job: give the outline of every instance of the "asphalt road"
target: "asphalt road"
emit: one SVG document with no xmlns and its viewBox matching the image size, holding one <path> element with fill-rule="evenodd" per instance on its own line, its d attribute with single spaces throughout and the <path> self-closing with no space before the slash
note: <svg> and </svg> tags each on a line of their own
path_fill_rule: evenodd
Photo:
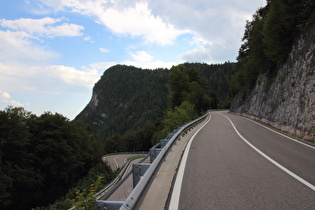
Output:
<svg viewBox="0 0 315 210">
<path fill-rule="evenodd" d="M 112 170 L 118 170 L 116 169 L 121 168 L 127 163 L 128 159 L 129 158 L 137 156 L 144 156 L 148 154 L 144 153 L 132 153 L 130 154 L 121 154 L 113 155 L 103 156 L 102 158 L 103 162 L 105 162 L 110 166 Z"/>
<path fill-rule="evenodd" d="M 212 118 L 205 126 L 195 137 L 190 147 L 183 175 L 183 179 L 180 190 L 180 195 L 177 208 L 182 210 L 189 209 L 315 209 L 315 149 L 295 142 L 242 117 L 229 114 L 226 112 L 211 112 Z M 240 135 L 233 129 L 232 121 Z"/>
<path fill-rule="evenodd" d="M 139 162 L 142 158 L 143 157 L 140 156 L 145 156 L 148 154 L 146 153 L 134 153 L 130 154 L 121 154 L 105 156 L 101 159 L 105 162 L 110 166 L 112 170 L 117 170 L 118 168 L 122 168 L 128 162 L 128 158 L 139 156 L 140 158 L 131 161 L 123 175 L 122 178 L 126 176 L 132 169 L 132 165 Z M 116 189 L 112 195 L 106 200 L 110 201 L 122 201 L 126 200 L 126 199 L 133 189 L 133 182 L 132 175 L 131 175 L 120 185 L 118 189 Z M 144 163 L 148 163 L 149 162 L 149 158 L 147 158 L 144 162 Z M 100 200 L 103 200 L 103 197 L 101 197 Z"/>
</svg>

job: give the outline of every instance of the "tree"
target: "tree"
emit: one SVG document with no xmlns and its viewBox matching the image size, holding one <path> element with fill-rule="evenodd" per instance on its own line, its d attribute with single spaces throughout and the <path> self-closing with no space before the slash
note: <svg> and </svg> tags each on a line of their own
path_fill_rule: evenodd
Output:
<svg viewBox="0 0 315 210">
<path fill-rule="evenodd" d="M 154 134 L 152 141 L 153 144 L 157 143 L 159 139 L 163 139 L 164 138 L 175 129 L 189 122 L 198 117 L 198 115 L 195 108 L 193 104 L 192 104 L 188 101 L 184 101 L 181 105 L 172 109 L 167 111 L 165 116 L 164 116 L 160 130 Z"/>
<path fill-rule="evenodd" d="M 170 79 L 169 80 L 171 91 L 169 99 L 170 109 L 180 106 L 184 101 L 188 101 L 195 106 L 196 110 L 201 113 L 209 108 L 210 102 L 209 96 L 207 94 L 207 80 L 202 76 L 200 71 L 195 68 L 188 68 L 182 64 L 177 66 L 173 66 L 169 75 Z"/>
<path fill-rule="evenodd" d="M 31 146 L 31 142 L 29 130 L 29 120 L 35 116 L 21 108 L 8 107 L 4 111 L 0 111 L 0 159 L 1 163 L 0 167 L 1 175 L 1 184 L 0 191 L 2 192 L 0 198 L 1 198 L 0 207 L 5 209 L 10 207 L 13 202 L 16 208 L 22 207 L 20 208 L 30 207 L 33 203 L 32 199 L 29 199 L 29 196 L 36 198 L 38 189 L 43 183 L 43 177 L 33 165 L 35 160 L 33 154 L 28 151 Z"/>
<path fill-rule="evenodd" d="M 46 205 L 65 194 L 68 189 L 81 178 L 86 175 L 89 169 L 99 161 L 100 155 L 99 144 L 96 138 L 78 122 L 70 120 L 59 114 L 53 114 L 48 112 L 38 117 L 21 108 L 9 107 L 3 111 L 0 111 L 0 196 L 0 209 L 12 209 L 14 203 L 14 208 L 19 209 L 29 209 L 38 206 Z"/>
</svg>

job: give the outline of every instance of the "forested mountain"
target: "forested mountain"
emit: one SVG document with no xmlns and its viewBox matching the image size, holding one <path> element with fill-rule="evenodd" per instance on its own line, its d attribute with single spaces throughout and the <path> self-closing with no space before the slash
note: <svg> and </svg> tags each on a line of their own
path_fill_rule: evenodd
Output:
<svg viewBox="0 0 315 210">
<path fill-rule="evenodd" d="M 106 141 L 112 143 L 106 147 L 114 147 L 119 139 L 129 145 L 110 149 L 109 151 L 136 149 L 148 149 L 150 145 L 144 143 L 139 143 L 139 147 L 133 148 L 131 141 L 135 139 L 135 132 L 142 133 L 141 135 L 152 137 L 155 130 L 156 123 L 163 115 L 166 111 L 168 106 L 168 97 L 170 92 L 169 81 L 169 73 L 173 70 L 163 69 L 152 70 L 137 68 L 132 66 L 116 65 L 106 70 L 99 81 L 94 86 L 91 100 L 81 113 L 75 118 L 87 125 L 99 136 L 101 140 L 112 137 Z M 232 72 L 236 68 L 234 63 L 217 64 L 213 65 L 194 63 L 185 63 L 183 65 L 190 69 L 194 69 L 199 72 L 204 77 L 207 94 L 212 100 L 212 104 L 213 108 L 217 108 L 220 102 L 225 107 L 229 106 L 229 99 L 228 94 L 229 84 Z M 140 129 L 147 127 L 152 133 L 149 134 Z M 127 137 L 121 137 L 128 131 Z"/>
<path fill-rule="evenodd" d="M 95 84 L 91 101 L 75 119 L 78 120 L 89 126 L 94 131 L 103 139 L 114 134 L 123 134 L 129 129 L 135 130 L 141 128 L 147 122 L 153 122 L 162 116 L 163 112 L 167 106 L 167 97 L 169 90 L 167 86 L 168 82 L 168 71 L 164 69 L 150 70 L 144 70 L 131 66 L 117 65 L 106 70 L 100 80 Z"/>
</svg>

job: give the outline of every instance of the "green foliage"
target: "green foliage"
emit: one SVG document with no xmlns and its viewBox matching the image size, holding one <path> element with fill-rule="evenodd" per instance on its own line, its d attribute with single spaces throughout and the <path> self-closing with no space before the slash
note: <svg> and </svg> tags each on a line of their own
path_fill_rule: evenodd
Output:
<svg viewBox="0 0 315 210">
<path fill-rule="evenodd" d="M 184 65 L 188 68 L 193 68 L 197 69 L 201 72 L 201 76 L 206 80 L 206 84 L 207 94 L 210 98 L 210 103 L 212 108 L 217 108 L 219 103 L 221 108 L 229 108 L 230 104 L 230 100 L 229 91 L 230 86 L 231 76 L 236 67 L 235 63 L 225 62 L 227 63 L 221 64 L 211 64 L 211 65 L 199 63 L 184 63 Z M 211 95 L 214 91 L 216 94 L 217 99 L 213 99 L 212 100 Z M 218 98 L 218 102 L 215 106 L 213 102 L 213 101 L 217 100 Z"/>
<path fill-rule="evenodd" d="M 196 110 L 200 113 L 209 108 L 210 104 L 210 99 L 207 93 L 207 80 L 201 75 L 201 71 L 197 69 L 192 67 L 190 68 L 186 66 L 182 64 L 177 66 L 173 66 L 170 71 L 169 80 L 171 91 L 169 99 L 170 109 L 180 106 L 184 101 L 188 101 L 195 106 Z"/>
<path fill-rule="evenodd" d="M 100 184 L 97 185 L 96 191 L 98 191 L 103 188 L 116 176 L 114 172 L 112 172 L 110 168 L 107 164 L 101 163 L 99 163 L 96 165 L 89 171 L 88 175 L 83 178 L 78 182 L 75 185 L 75 186 L 70 189 L 66 195 L 55 202 L 51 205 L 45 208 L 36 208 L 36 210 L 45 209 L 57 210 L 60 209 L 68 209 L 73 206 L 73 204 L 75 201 L 77 194 L 77 192 L 80 192 L 90 188 L 91 185 L 95 183 L 95 179 L 96 181 L 100 176 L 103 177 Z"/>
<path fill-rule="evenodd" d="M 239 92 L 246 94 L 246 92 L 252 89 L 257 82 L 261 80 L 261 75 L 265 74 L 270 79 L 274 78 L 280 66 L 287 61 L 291 49 L 294 42 L 307 25 L 308 21 L 315 9 L 315 1 L 305 0 L 298 1 L 294 0 L 272 0 L 263 8 L 258 9 L 254 15 L 252 21 L 246 23 L 244 36 L 242 40 L 243 43 L 239 50 L 237 69 L 233 74 L 231 81 L 230 92 L 232 96 Z"/>
<path fill-rule="evenodd" d="M 142 127 L 148 122 L 153 122 L 160 118 L 167 106 L 168 84 L 168 70 L 164 69 L 150 70 L 144 70 L 135 67 L 122 65 L 117 65 L 106 70 L 100 80 L 95 85 L 93 89 L 93 98 L 87 106 L 76 118 L 90 127 L 97 134 L 99 138 L 103 140 L 115 134 L 121 135 L 125 134 L 128 130 L 136 130 Z"/>
<path fill-rule="evenodd" d="M 156 125 L 150 122 L 147 122 L 144 126 L 136 130 L 131 130 L 133 129 L 128 130 L 124 135 L 115 134 L 105 140 L 105 152 L 108 153 L 118 152 L 139 151 L 146 151 L 150 148 L 152 147 L 151 140 L 153 135 L 156 131 Z"/>
<path fill-rule="evenodd" d="M 155 144 L 161 139 L 163 139 L 170 133 L 175 129 L 197 118 L 198 116 L 194 106 L 189 101 L 185 101 L 179 106 L 175 107 L 172 109 L 166 112 L 166 114 L 163 119 L 161 124 L 160 131 L 156 132 L 153 137 L 152 142 L 154 144 Z"/>
<path fill-rule="evenodd" d="M 100 186 L 103 178 L 102 176 L 98 176 L 96 181 L 92 184 L 91 185 L 89 189 L 85 189 L 76 192 L 76 200 L 74 204 L 75 209 L 94 209 L 95 207 L 95 200 L 96 202 L 95 194 Z"/>
<path fill-rule="evenodd" d="M 99 143 L 93 134 L 87 131 L 79 122 L 71 121 L 59 114 L 45 113 L 38 117 L 26 111 L 22 108 L 7 107 L 4 111 L 0 111 L 0 159 L 1 163 L 0 168 L 0 183 L 1 198 L 0 209 L 11 209 L 14 202 L 14 208 L 25 209 L 48 204 L 66 193 L 69 187 L 75 184 L 82 176 L 86 175 L 88 171 L 96 162 L 100 157 Z"/>
<path fill-rule="evenodd" d="M 144 70 L 130 66 L 119 65 L 112 67 L 105 71 L 101 79 L 95 84 L 91 101 L 81 113 L 76 118 L 94 131 L 103 142 L 105 154 L 120 151 L 140 151 L 147 150 L 152 146 L 151 141 L 153 134 L 157 131 L 161 130 L 163 117 L 167 110 L 167 104 L 171 107 L 179 106 L 185 101 L 189 101 L 200 114 L 211 106 L 214 108 L 221 107 L 229 107 L 230 99 L 227 93 L 232 72 L 235 68 L 235 64 L 227 62 L 223 64 L 215 64 L 211 65 L 196 63 L 185 63 L 182 65 L 174 66 L 171 71 L 166 69 L 148 70 Z"/>
</svg>

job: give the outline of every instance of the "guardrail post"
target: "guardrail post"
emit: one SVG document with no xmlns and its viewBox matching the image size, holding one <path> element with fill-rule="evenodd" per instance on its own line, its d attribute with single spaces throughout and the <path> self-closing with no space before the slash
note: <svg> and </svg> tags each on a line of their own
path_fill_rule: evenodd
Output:
<svg viewBox="0 0 315 210">
<path fill-rule="evenodd" d="M 168 143 L 170 139 L 161 139 L 160 142 L 160 147 L 162 148 Z"/>
<path fill-rule="evenodd" d="M 124 201 L 96 201 L 96 208 L 94 209 L 99 210 L 104 210 L 102 209 L 111 210 L 119 210 L 122 205 L 123 205 Z"/>
<path fill-rule="evenodd" d="M 152 163 L 158 155 L 162 149 L 163 148 L 153 148 L 155 147 L 151 148 L 149 152 L 150 158 L 150 163 Z"/>
<path fill-rule="evenodd" d="M 152 164 L 142 164 L 136 163 L 138 164 L 133 164 L 132 168 L 133 174 L 133 185 L 134 189 L 135 187 L 141 179 L 141 178 L 145 173 L 150 166 Z"/>
</svg>

